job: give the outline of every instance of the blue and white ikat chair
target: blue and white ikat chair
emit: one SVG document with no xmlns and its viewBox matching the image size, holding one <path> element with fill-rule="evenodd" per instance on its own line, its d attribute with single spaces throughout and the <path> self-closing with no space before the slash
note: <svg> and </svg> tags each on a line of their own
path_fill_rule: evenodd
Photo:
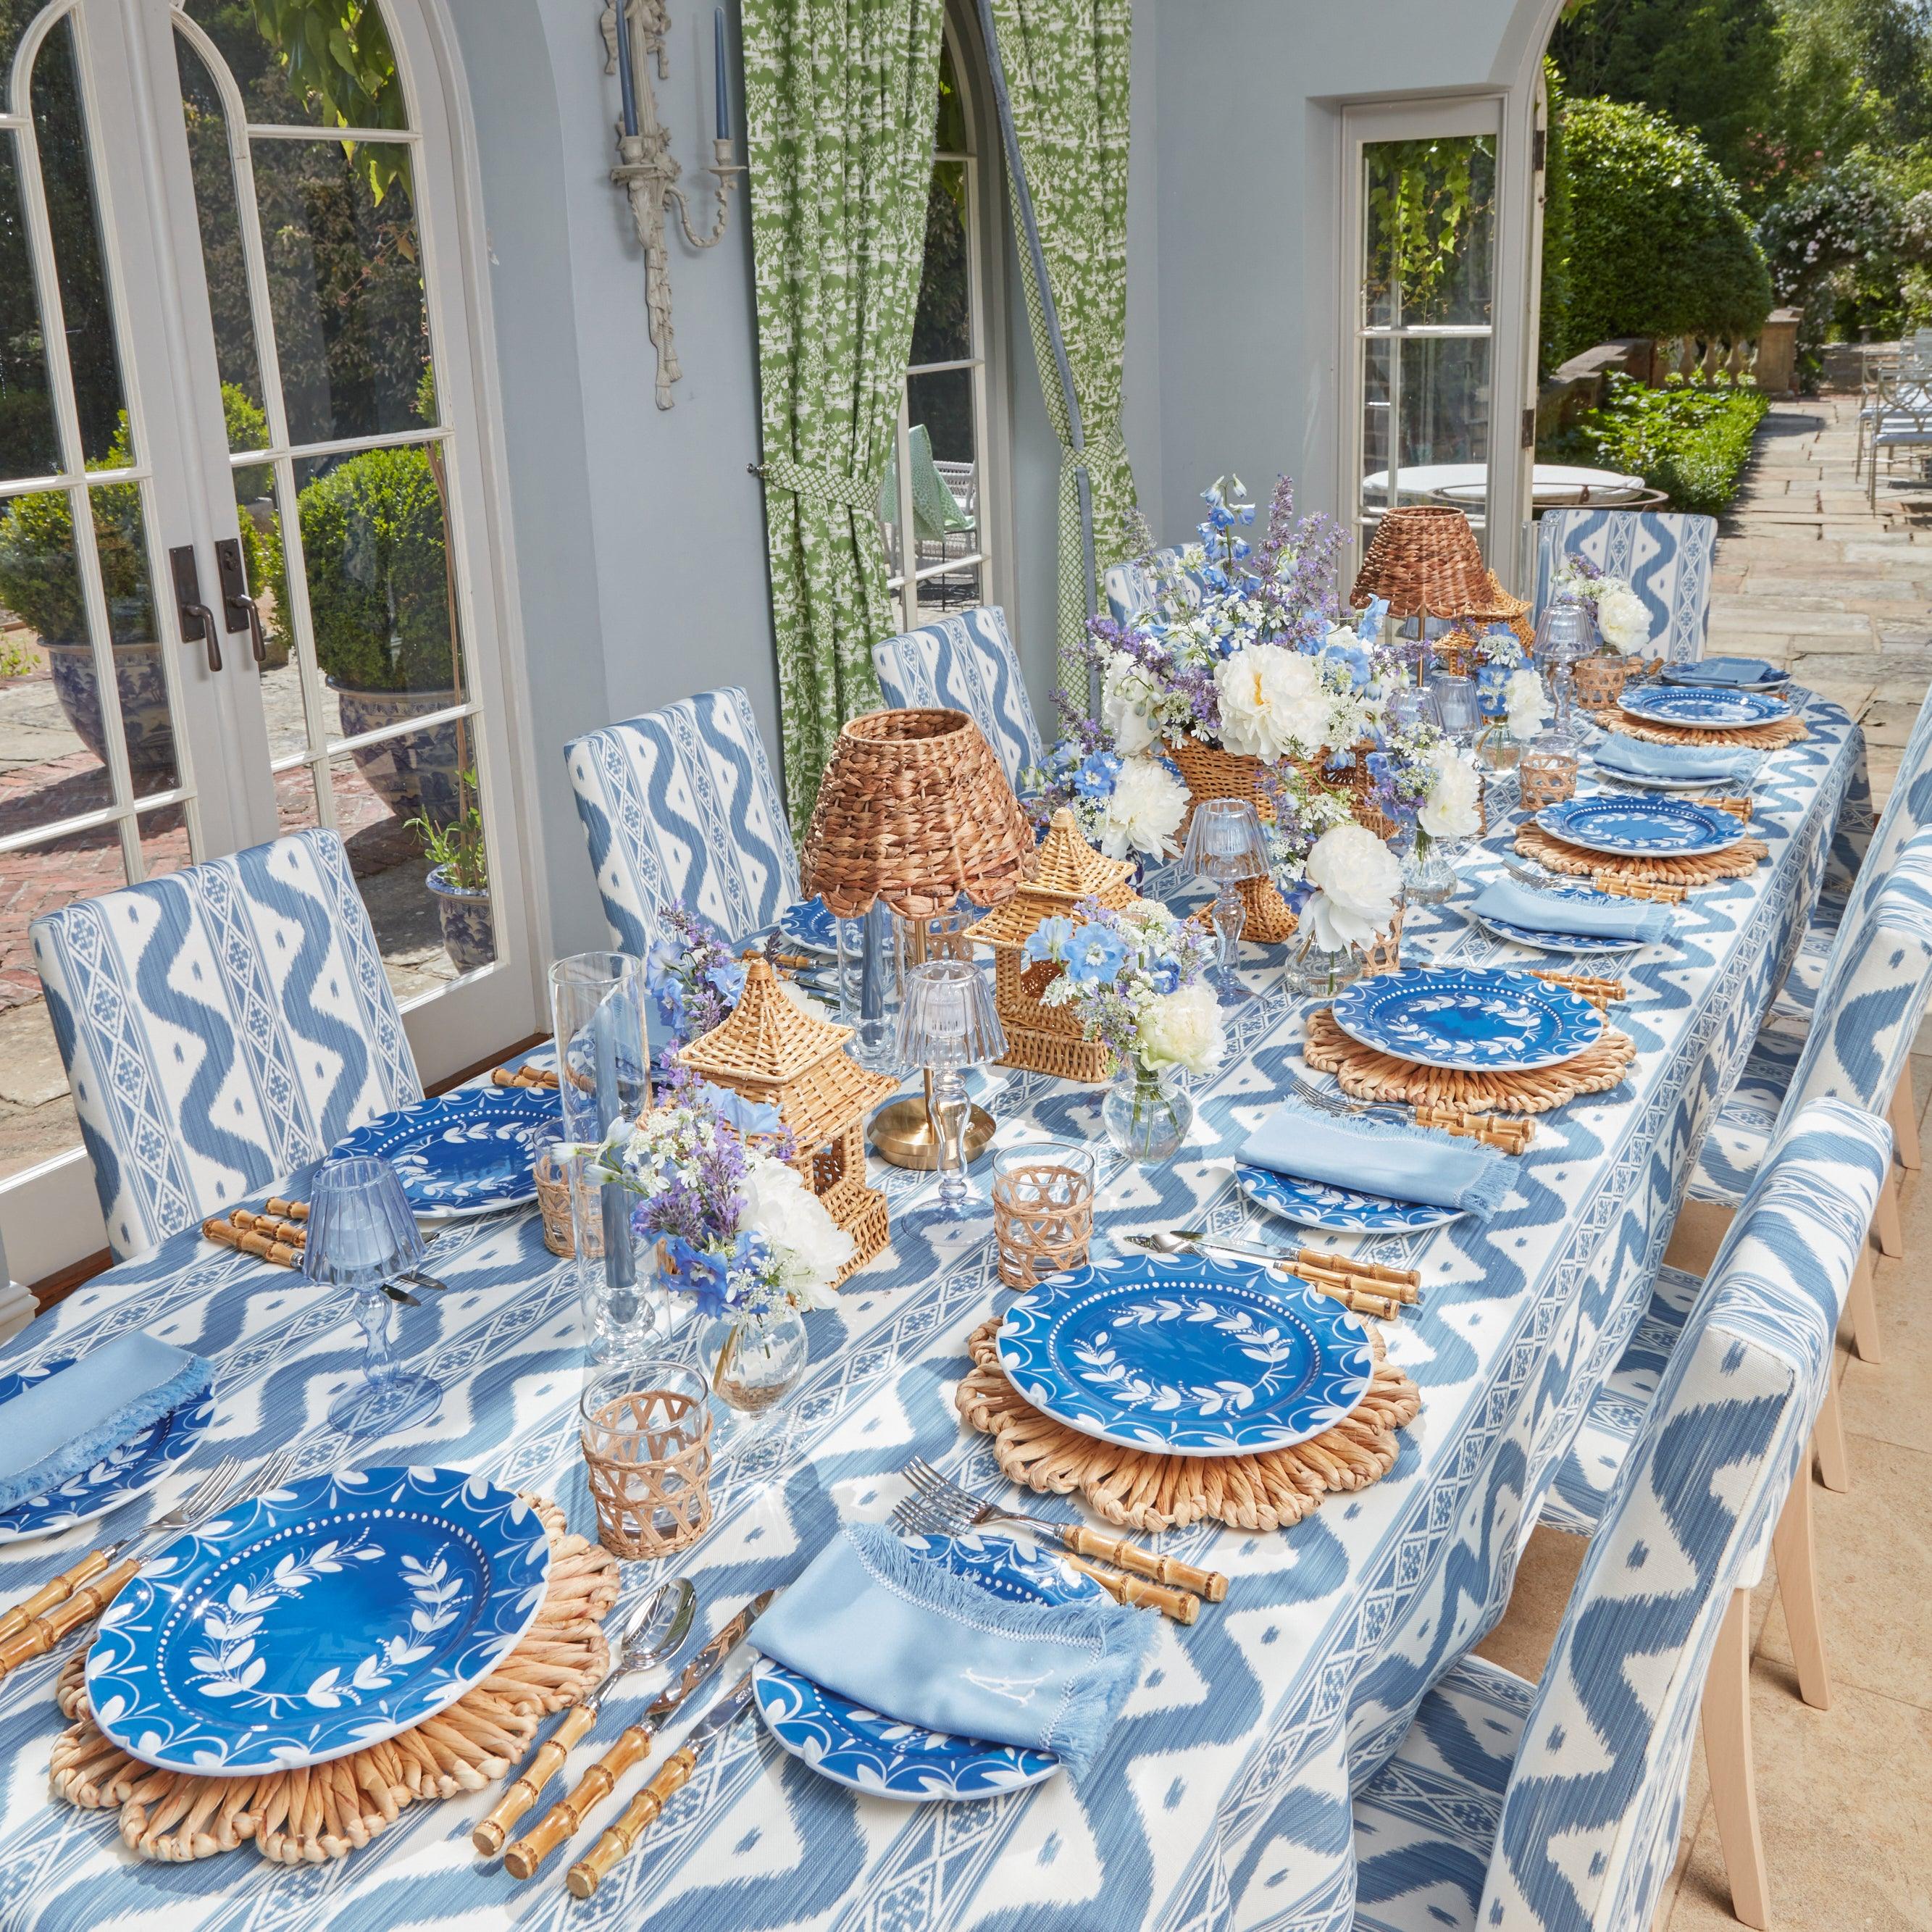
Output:
<svg viewBox="0 0 1932 1932">
<path fill-rule="evenodd" d="M 1426 1696 L 1402 1744 L 1355 1798 L 1356 1926 L 1369 1932 L 1637 1932 L 1649 1925 L 1675 1856 L 1700 1702 L 1721 1843 L 1739 1916 L 1765 1924 L 1762 1856 L 1749 1783 L 1730 1774 L 1748 1760 L 1749 1589 L 1802 1464 L 1829 1373 L 1832 1334 L 1890 1151 L 1883 1122 L 1828 1100 L 1805 1108 L 1772 1151 L 1637 1428 L 1538 1686 L 1474 1656 L 1454 1666 Z"/>
<path fill-rule="evenodd" d="M 1110 617 L 1124 626 L 1153 610 L 1156 600 L 1154 575 L 1138 560 L 1132 560 L 1108 566 L 1102 573 L 1102 592 Z M 1180 553 L 1172 547 L 1152 552 L 1151 559 L 1191 604 L 1198 604 L 1202 594 L 1200 583 L 1180 570 Z"/>
<path fill-rule="evenodd" d="M 887 706 L 895 709 L 944 707 L 963 711 L 974 720 L 993 748 L 1009 780 L 1017 788 L 1022 772 L 1042 762 L 1043 746 L 1003 613 L 998 606 L 980 605 L 940 618 L 928 626 L 884 640 L 872 647 L 874 668 Z"/>
<path fill-rule="evenodd" d="M 614 946 L 643 958 L 658 938 L 658 914 L 680 904 L 699 914 L 734 941 L 765 928 L 800 898 L 798 862 L 786 817 L 747 694 L 730 686 L 703 693 L 574 740 L 566 746 L 568 770 Z"/>
<path fill-rule="evenodd" d="M 1706 654 L 1717 521 L 1708 515 L 1581 507 L 1547 510 L 1540 520 L 1537 593 L 1538 612 L 1546 608 L 1556 568 L 1564 556 L 1584 556 L 1608 574 L 1629 580 L 1652 617 L 1649 650 L 1673 662 L 1694 659 Z"/>
<path fill-rule="evenodd" d="M 350 1130 L 422 1097 L 422 1085 L 379 950 L 340 840 L 332 831 L 310 830 L 66 907 L 34 921 L 30 939 L 115 1256 L 124 1258 L 243 1200 L 272 1180 L 323 1154 Z"/>
</svg>

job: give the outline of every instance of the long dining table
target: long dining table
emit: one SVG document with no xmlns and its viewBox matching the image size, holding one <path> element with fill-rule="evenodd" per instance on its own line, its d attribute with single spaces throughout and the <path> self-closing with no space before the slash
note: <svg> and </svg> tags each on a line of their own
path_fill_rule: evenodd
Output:
<svg viewBox="0 0 1932 1932">
<path fill-rule="evenodd" d="M 1640 1316 L 1705 1132 L 1781 981 L 1823 880 L 1856 866 L 1870 818 L 1862 735 L 1840 709 L 1808 699 L 1808 738 L 1772 756 L 1757 784 L 1753 830 L 1770 848 L 1753 878 L 1695 891 L 1676 911 L 1675 940 L 1633 956 L 1549 961 L 1489 936 L 1468 914 L 1514 830 L 1513 780 L 1492 785 L 1491 832 L 1458 860 L 1464 888 L 1446 905 L 1408 909 L 1405 959 L 1621 972 L 1629 997 L 1612 1015 L 1639 1049 L 1624 1084 L 1544 1115 L 1499 1213 L 1402 1237 L 1310 1236 L 1249 1209 L 1232 1184 L 1232 1149 L 1283 1092 L 1308 1004 L 1284 990 L 1278 950 L 1248 948 L 1222 1070 L 1198 1085 L 1196 1126 L 1171 1163 L 1104 1166 L 1096 1251 L 1130 1231 L 1201 1222 L 1289 1248 L 1313 1240 L 1420 1270 L 1423 1302 L 1384 1330 L 1389 1354 L 1421 1388 L 1423 1408 L 1384 1479 L 1271 1534 L 1200 1527 L 1168 1534 L 1162 1546 L 1232 1576 L 1229 1597 L 1188 1628 L 1161 1622 L 1146 1674 L 1088 1774 L 980 1802 L 906 1805 L 827 1783 L 746 1719 L 704 1757 L 688 1788 L 588 1903 L 566 1894 L 561 1854 L 526 1884 L 475 1855 L 468 1836 L 496 1791 L 412 1808 L 367 1846 L 339 1861 L 289 1869 L 242 1848 L 192 1864 L 144 1864 L 122 1846 L 111 1816 L 71 1809 L 48 1792 L 58 1655 L 0 1683 L 0 1928 L 8 1932 L 328 1928 L 334 1932 L 521 1927 L 923 1928 L 1346 1928 L 1355 1881 L 1349 1792 L 1391 1751 L 1426 1689 L 1502 1616 L 1520 1550 L 1566 1446 Z M 400 1352 L 445 1389 L 435 1414 L 389 1438 L 347 1440 L 326 1421 L 330 1399 L 357 1370 L 360 1339 L 346 1302 L 188 1232 L 88 1282 L 0 1351 L 0 1368 L 74 1355 L 128 1328 L 145 1328 L 217 1362 L 219 1411 L 198 1460 L 300 1444 L 297 1474 L 400 1462 L 454 1464 L 564 1504 L 573 1526 L 594 1534 L 574 1422 L 584 1362 L 572 1268 L 546 1251 L 534 1210 L 454 1226 L 431 1250 L 448 1292 L 400 1313 Z M 884 1518 L 913 1455 L 1009 1501 L 985 1440 L 962 1426 L 951 1404 L 970 1331 L 1012 1298 L 999 1283 L 986 1200 L 960 1220 L 938 1216 L 932 1176 L 878 1168 L 893 1213 L 891 1248 L 809 1319 L 811 1364 L 770 1429 L 715 1470 L 712 1527 L 670 1565 L 627 1565 L 626 1605 L 674 1567 L 698 1586 L 702 1632 L 754 1592 L 795 1576 L 844 1517 Z M 1100 1138 L 1098 1090 L 995 1070 L 991 1090 L 1002 1136 Z M 154 1506 L 153 1498 L 88 1528 L 0 1552 L 0 1604 L 14 1600 Z M 634 1718 L 660 1679 L 636 1678 L 613 1693 L 598 1735 Z M 574 1776 L 600 1749 L 594 1736 L 572 1757 Z"/>
</svg>

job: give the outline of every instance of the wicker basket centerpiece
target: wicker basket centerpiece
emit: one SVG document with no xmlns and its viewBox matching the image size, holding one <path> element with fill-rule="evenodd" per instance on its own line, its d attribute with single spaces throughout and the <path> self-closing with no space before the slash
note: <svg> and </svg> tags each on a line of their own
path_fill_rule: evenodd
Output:
<svg viewBox="0 0 1932 1932">
<path fill-rule="evenodd" d="M 678 1052 L 679 1063 L 706 1079 L 774 1108 L 795 1144 L 791 1164 L 856 1246 L 855 1254 L 833 1281 L 835 1286 L 881 1251 L 890 1237 L 886 1198 L 866 1184 L 863 1126 L 867 1114 L 898 1088 L 891 1076 L 866 1072 L 844 1050 L 852 1030 L 807 1013 L 785 996 L 766 961 L 747 958 L 745 986 L 738 1004 L 724 1021 Z"/>
<path fill-rule="evenodd" d="M 1100 1082 L 1107 1078 L 1107 1049 L 1102 1042 L 1082 1039 L 1082 1022 L 1072 1006 L 1046 1005 L 1040 997 L 1063 968 L 1049 960 L 1028 966 L 1021 958 L 1024 945 L 1046 919 L 1070 916 L 1076 904 L 1086 899 L 1117 911 L 1137 902 L 1129 883 L 1132 862 L 1106 858 L 1082 836 L 1071 811 L 1064 807 L 1054 812 L 1040 849 L 1035 874 L 1008 901 L 967 929 L 968 940 L 988 946 L 994 954 L 996 1004 L 1008 1044 L 1000 1064 L 1084 1082 Z"/>
</svg>

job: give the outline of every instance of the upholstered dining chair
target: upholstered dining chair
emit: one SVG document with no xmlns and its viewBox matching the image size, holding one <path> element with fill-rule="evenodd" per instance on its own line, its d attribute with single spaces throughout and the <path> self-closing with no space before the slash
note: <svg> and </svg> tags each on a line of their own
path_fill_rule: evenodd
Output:
<svg viewBox="0 0 1932 1932">
<path fill-rule="evenodd" d="M 312 829 L 63 908 L 33 921 L 30 940 L 115 1255 L 122 1259 L 242 1201 L 268 1183 L 325 1153 L 349 1130 L 422 1097 L 422 1088 L 376 942 L 340 840 L 332 831 Z"/>
<path fill-rule="evenodd" d="M 566 764 L 614 946 L 644 958 L 659 936 L 658 913 L 678 904 L 700 914 L 732 940 L 768 926 L 800 897 L 798 862 L 786 817 L 748 696 L 741 688 L 726 687 L 702 693 L 568 742 Z"/>
<path fill-rule="evenodd" d="M 1540 520 L 1537 592 L 1538 612 L 1546 608 L 1556 569 L 1564 556 L 1583 556 L 1607 573 L 1628 580 L 1651 616 L 1650 650 L 1673 662 L 1694 659 L 1705 654 L 1717 521 L 1706 514 L 1577 507 L 1546 510 Z"/>
<path fill-rule="evenodd" d="M 1648 1925 L 1674 1860 L 1700 1702 L 1720 1837 L 1738 1916 L 1762 1928 L 1768 1904 L 1749 1762 L 1749 1597 L 1768 1541 L 1786 1538 L 1794 1506 L 1808 1507 L 1808 1483 L 1796 1480 L 1830 1370 L 1832 1331 L 1889 1154 L 1884 1123 L 1835 1101 L 1804 1108 L 1775 1145 L 1642 1411 L 1539 1684 L 1472 1656 L 1451 1668 L 1427 1694 L 1400 1744 L 1355 1797 L 1356 1927 L 1372 1932 L 1456 1932 L 1463 1928 L 1630 1932 Z"/>
<path fill-rule="evenodd" d="M 896 709 L 944 706 L 966 712 L 992 746 L 1010 781 L 1017 787 L 1022 772 L 1043 760 L 1042 745 L 1003 613 L 997 605 L 979 605 L 944 616 L 922 628 L 886 639 L 872 647 L 874 667 L 886 704 Z"/>
<path fill-rule="evenodd" d="M 1102 590 L 1110 617 L 1124 626 L 1154 609 L 1157 598 L 1155 575 L 1141 560 L 1131 560 L 1108 566 L 1102 574 Z M 1182 569 L 1179 550 L 1170 547 L 1154 551 L 1148 560 L 1156 566 L 1168 584 L 1190 604 L 1198 605 L 1202 595 L 1200 584 Z"/>
</svg>

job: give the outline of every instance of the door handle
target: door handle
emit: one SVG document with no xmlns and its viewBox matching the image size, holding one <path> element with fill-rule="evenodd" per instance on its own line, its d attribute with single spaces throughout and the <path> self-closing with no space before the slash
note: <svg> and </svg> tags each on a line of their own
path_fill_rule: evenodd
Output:
<svg viewBox="0 0 1932 1932">
<path fill-rule="evenodd" d="M 258 668 L 266 663 L 267 651 L 264 629 L 256 601 L 248 592 L 244 563 L 238 538 L 218 541 L 214 546 L 226 628 L 231 633 L 248 629 L 254 661 Z"/>
<path fill-rule="evenodd" d="M 218 674 L 223 668 L 218 624 L 213 613 L 202 600 L 194 548 L 190 544 L 173 548 L 169 554 L 177 601 L 178 621 L 184 641 L 206 641 L 209 671 Z"/>
</svg>

